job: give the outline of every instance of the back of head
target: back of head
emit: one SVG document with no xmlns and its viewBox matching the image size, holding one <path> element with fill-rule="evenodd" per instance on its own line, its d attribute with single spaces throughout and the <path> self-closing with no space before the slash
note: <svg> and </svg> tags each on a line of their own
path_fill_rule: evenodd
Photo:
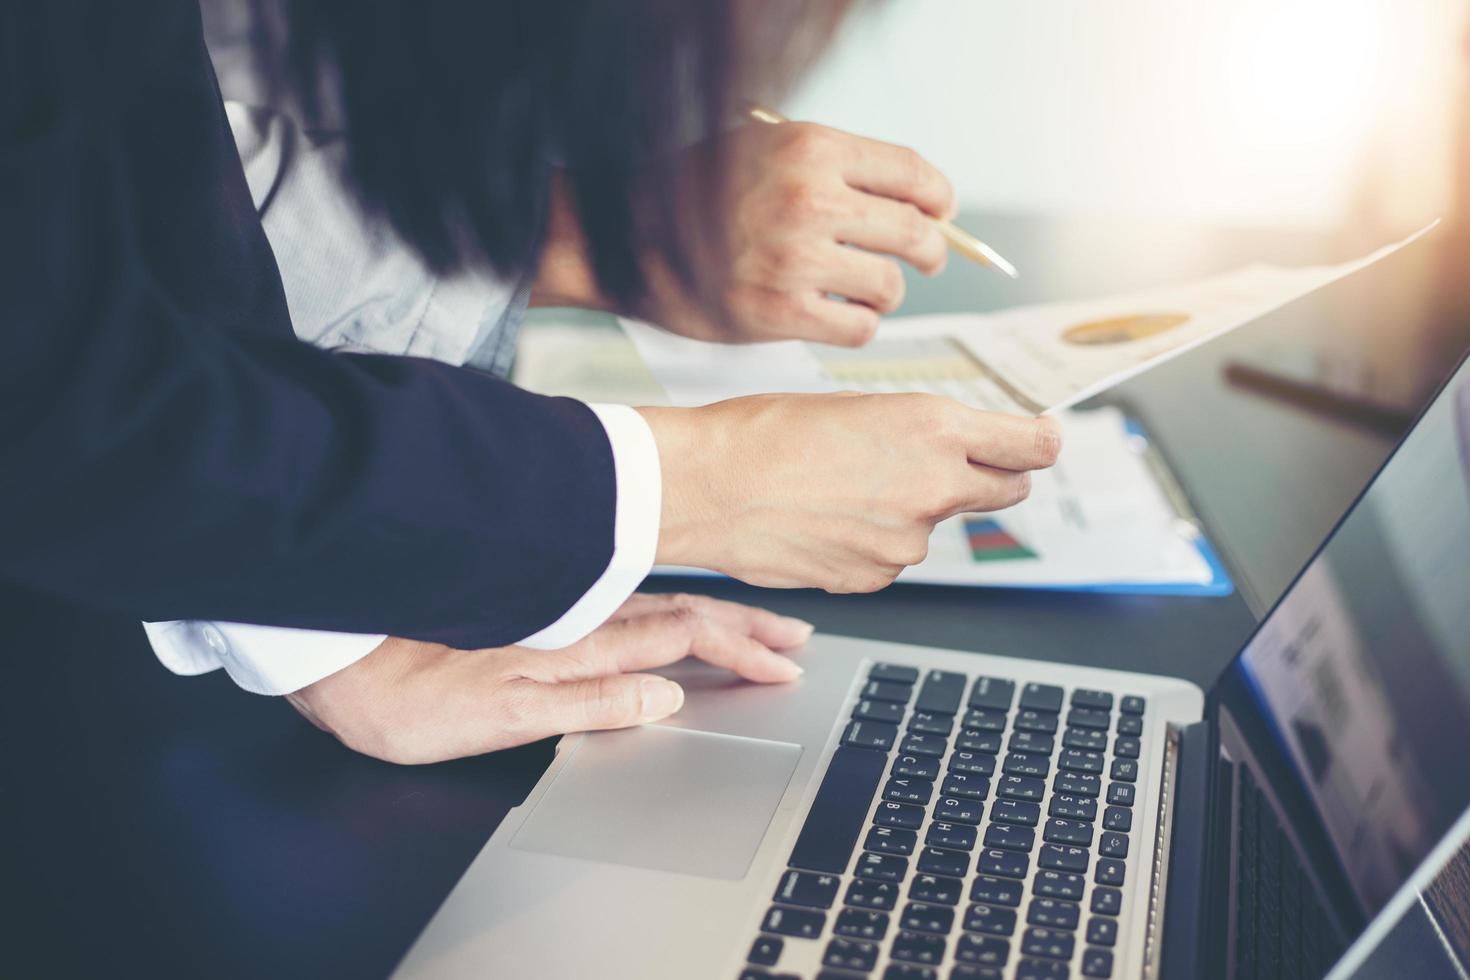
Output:
<svg viewBox="0 0 1470 980">
<path fill-rule="evenodd" d="M 657 255 L 689 283 L 697 279 L 689 257 L 712 243 L 723 172 L 720 134 L 741 99 L 771 94 L 817 53 L 848 10 L 848 0 L 477 0 L 257 0 L 257 13 L 275 42 L 266 63 L 313 124 L 342 130 L 348 147 L 348 178 L 366 211 L 385 217 L 430 266 L 441 272 L 479 266 L 511 279 L 533 273 L 545 238 L 553 181 L 559 182 L 583 232 L 601 290 L 612 300 L 628 306 L 642 294 L 644 258 Z M 676 172 L 676 149 L 699 146 Z"/>
</svg>

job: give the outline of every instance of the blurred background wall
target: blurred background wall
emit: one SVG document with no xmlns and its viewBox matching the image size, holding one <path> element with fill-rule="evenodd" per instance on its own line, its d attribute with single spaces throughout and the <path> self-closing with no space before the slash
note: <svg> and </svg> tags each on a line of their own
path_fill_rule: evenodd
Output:
<svg viewBox="0 0 1470 980">
<path fill-rule="evenodd" d="M 949 173 L 967 207 L 1052 213 L 1198 218 L 1229 223 L 1325 230 L 1348 223 L 1368 239 L 1408 228 L 1450 211 L 1456 198 L 1457 136 L 1466 113 L 1468 0 L 1113 0 L 888 0 L 861 6 L 822 64 L 794 90 L 785 104 L 791 114 L 914 146 Z"/>
</svg>

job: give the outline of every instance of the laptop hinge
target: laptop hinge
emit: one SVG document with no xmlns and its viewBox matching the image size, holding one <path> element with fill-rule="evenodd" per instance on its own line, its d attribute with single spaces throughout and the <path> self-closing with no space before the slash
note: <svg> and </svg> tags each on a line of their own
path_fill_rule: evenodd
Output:
<svg viewBox="0 0 1470 980">
<path fill-rule="evenodd" d="M 1209 727 L 1203 720 L 1183 727 L 1171 727 L 1166 740 L 1165 791 L 1161 796 L 1158 837 L 1152 880 L 1144 977 L 1151 978 L 1194 975 L 1198 966 L 1197 955 L 1200 947 L 1205 879 L 1205 862 L 1209 773 Z M 1164 913 L 1164 895 L 1172 897 L 1167 917 Z"/>
</svg>

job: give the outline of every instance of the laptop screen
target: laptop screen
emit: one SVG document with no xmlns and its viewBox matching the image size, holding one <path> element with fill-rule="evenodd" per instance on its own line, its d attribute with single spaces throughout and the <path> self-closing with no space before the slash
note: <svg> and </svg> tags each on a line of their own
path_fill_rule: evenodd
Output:
<svg viewBox="0 0 1470 980">
<path fill-rule="evenodd" d="M 1229 974 L 1322 976 L 1470 805 L 1470 363 L 1463 364 L 1227 671 L 1213 695 L 1220 745 L 1223 806 L 1228 807 L 1229 855 Z"/>
</svg>

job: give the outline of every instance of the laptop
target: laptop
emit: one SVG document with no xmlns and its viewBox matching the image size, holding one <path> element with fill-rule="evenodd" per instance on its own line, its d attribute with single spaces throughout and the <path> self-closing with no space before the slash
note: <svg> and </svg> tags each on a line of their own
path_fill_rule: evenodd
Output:
<svg viewBox="0 0 1470 980">
<path fill-rule="evenodd" d="M 1181 977 L 1349 977 L 1381 943 L 1470 835 L 1470 481 L 1470 366 L 1462 365 L 1208 693 L 1178 679 L 819 635 L 801 656 L 805 677 L 782 688 L 734 684 L 729 676 L 690 662 L 669 670 L 689 692 L 682 712 L 657 726 L 564 737 L 546 774 L 498 829 L 398 968 L 400 977 L 788 978 L 926 980 Z"/>
</svg>

